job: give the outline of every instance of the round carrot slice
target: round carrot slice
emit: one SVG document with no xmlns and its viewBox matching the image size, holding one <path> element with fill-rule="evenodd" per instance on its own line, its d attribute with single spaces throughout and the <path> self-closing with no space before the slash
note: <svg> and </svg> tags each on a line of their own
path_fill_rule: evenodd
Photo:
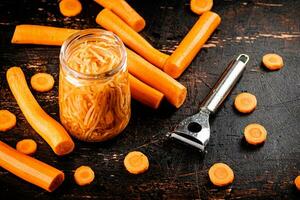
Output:
<svg viewBox="0 0 300 200">
<path fill-rule="evenodd" d="M 262 125 L 258 124 L 250 124 L 246 126 L 244 130 L 244 135 L 246 140 L 249 144 L 256 145 L 263 143 L 266 139 L 267 135 L 267 131 L 266 130 Z"/>
<path fill-rule="evenodd" d="M 62 14 L 63 15 L 67 17 L 70 17 L 78 15 L 81 11 L 82 10 L 82 6 L 80 2 L 81 1 L 75 0 L 61 0 L 59 4 L 60 11 Z"/>
<path fill-rule="evenodd" d="M 124 165 L 128 172 L 132 173 L 133 174 L 140 174 L 148 170 L 149 166 L 149 162 L 147 156 L 145 155 L 141 152 L 137 151 L 134 151 L 127 154 L 124 160 Z"/>
<path fill-rule="evenodd" d="M 7 110 L 0 110 L 0 131 L 7 131 L 13 128 L 16 124 L 16 116 L 14 114 Z"/>
<path fill-rule="evenodd" d="M 298 190 L 300 190 L 300 175 L 296 177 L 294 181 L 295 185 Z"/>
<path fill-rule="evenodd" d="M 81 166 L 75 170 L 74 177 L 76 183 L 81 186 L 87 185 L 89 184 L 94 180 L 95 176 L 94 171 L 88 166 Z"/>
<path fill-rule="evenodd" d="M 278 70 L 282 68 L 284 64 L 283 61 L 282 57 L 277 54 L 266 54 L 265 56 L 264 54 L 262 61 L 265 67 L 269 69 L 270 70 Z"/>
<path fill-rule="evenodd" d="M 244 92 L 245 93 L 240 93 L 240 94 L 236 96 L 234 103 L 235 108 L 240 112 L 243 113 L 249 113 L 253 111 L 256 107 L 257 105 L 257 101 L 256 97 L 252 94 Z"/>
<path fill-rule="evenodd" d="M 214 163 L 216 164 L 212 165 L 208 172 L 210 180 L 215 186 L 221 186 L 219 187 L 226 186 L 232 183 L 234 179 L 234 174 L 232 169 L 227 165 L 223 163 Z"/>
<path fill-rule="evenodd" d="M 31 77 L 31 85 L 33 89 L 39 92 L 46 92 L 52 89 L 54 85 L 54 80 L 53 76 L 47 73 L 37 73 Z"/>
<path fill-rule="evenodd" d="M 211 9 L 213 5 L 213 0 L 190 0 L 190 7 L 192 11 L 193 12 L 199 15 L 200 15 L 205 12 L 211 10 Z"/>
<path fill-rule="evenodd" d="M 34 140 L 30 139 L 26 139 L 19 141 L 16 146 L 17 151 L 18 151 L 27 155 L 32 155 L 36 152 L 37 148 L 37 144 Z"/>
</svg>

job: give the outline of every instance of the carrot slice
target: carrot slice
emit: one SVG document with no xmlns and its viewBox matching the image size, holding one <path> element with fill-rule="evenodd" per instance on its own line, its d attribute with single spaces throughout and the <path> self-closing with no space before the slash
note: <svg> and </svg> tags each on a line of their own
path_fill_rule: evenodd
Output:
<svg viewBox="0 0 300 200">
<path fill-rule="evenodd" d="M 240 112 L 243 113 L 249 113 L 255 110 L 255 109 L 257 105 L 257 101 L 256 97 L 252 94 L 244 92 L 245 93 L 240 93 L 240 94 L 236 96 L 234 103 L 235 108 Z"/>
<path fill-rule="evenodd" d="M 16 116 L 14 114 L 7 110 L 0 110 L 0 131 L 7 131 L 13 128 L 16 124 Z"/>
<path fill-rule="evenodd" d="M 190 7 L 193 13 L 194 12 L 196 14 L 200 15 L 205 12 L 211 10 L 211 9 L 213 5 L 213 0 L 191 0 L 190 3 Z"/>
<path fill-rule="evenodd" d="M 215 163 L 215 164 L 211 166 L 208 173 L 209 175 L 210 181 L 216 186 L 221 186 L 219 187 L 226 186 L 232 183 L 234 179 L 234 174 L 232 169 L 227 165 L 223 163 Z"/>
<path fill-rule="evenodd" d="M 87 185 L 89 184 L 94 180 L 95 176 L 94 171 L 88 166 L 81 166 L 79 167 L 75 170 L 74 177 L 76 183 L 81 186 Z"/>
<path fill-rule="evenodd" d="M 264 54 L 262 61 L 265 67 L 268 68 L 268 69 L 273 71 L 274 70 L 278 70 L 282 68 L 284 64 L 283 61 L 282 57 L 277 54 L 266 54 L 265 56 Z"/>
<path fill-rule="evenodd" d="M 16 146 L 17 151 L 18 151 L 27 155 L 32 155 L 36 152 L 37 148 L 37 144 L 34 140 L 30 139 L 26 139 L 19 141 Z"/>
<path fill-rule="evenodd" d="M 78 15 L 82 10 L 82 6 L 79 0 L 61 0 L 59 4 L 59 7 L 61 14 L 67 17 L 72 17 Z"/>
<path fill-rule="evenodd" d="M 300 175 L 296 177 L 294 181 L 295 185 L 298 190 L 300 190 Z"/>
<path fill-rule="evenodd" d="M 265 128 L 262 125 L 258 124 L 250 124 L 246 126 L 244 130 L 244 134 L 246 141 L 250 144 L 255 145 L 262 144 L 260 143 L 266 142 L 265 141 L 267 137 L 267 132 Z"/>
<path fill-rule="evenodd" d="M 148 170 L 149 166 L 149 162 L 147 156 L 145 155 L 141 152 L 137 151 L 134 151 L 127 154 L 124 160 L 124 165 L 128 172 L 129 172 L 133 174 L 139 174 L 143 173 Z"/>
<path fill-rule="evenodd" d="M 47 73 L 37 73 L 31 77 L 31 85 L 33 89 L 39 92 L 46 92 L 52 89 L 54 85 L 54 80 L 53 76 Z"/>
</svg>

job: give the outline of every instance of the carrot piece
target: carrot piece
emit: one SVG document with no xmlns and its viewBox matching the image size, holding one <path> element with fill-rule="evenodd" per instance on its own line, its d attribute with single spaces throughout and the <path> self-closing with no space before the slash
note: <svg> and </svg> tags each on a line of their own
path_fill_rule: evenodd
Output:
<svg viewBox="0 0 300 200">
<path fill-rule="evenodd" d="M 264 54 L 262 61 L 265 67 L 272 71 L 281 69 L 283 66 L 284 65 L 283 60 L 281 56 L 277 54 L 266 54 L 265 56 Z"/>
<path fill-rule="evenodd" d="M 36 152 L 37 148 L 37 144 L 34 140 L 30 139 L 25 139 L 20 141 L 19 141 L 16 146 L 16 150 L 27 155 L 32 155 Z"/>
<path fill-rule="evenodd" d="M 142 81 L 152 87 L 158 90 L 164 94 L 169 102 L 178 108 L 182 105 L 186 98 L 187 90 L 184 86 L 162 71 L 154 66 L 132 51 L 127 48 L 128 68 L 129 72 Z"/>
<path fill-rule="evenodd" d="M 4 143 L 0 141 L 0 166 L 10 172 L 14 174 L 20 178 L 24 180 L 40 187 L 50 192 L 54 191 L 57 188 L 61 185 L 64 180 L 64 173 L 61 171 L 51 166 L 36 159 L 19 152 L 13 148 Z"/>
<path fill-rule="evenodd" d="M 148 170 L 149 166 L 149 162 L 147 156 L 141 152 L 137 151 L 133 151 L 129 153 L 128 153 L 125 158 L 124 161 L 124 165 L 128 172 L 129 172 L 132 174 L 139 174 L 143 173 Z"/>
<path fill-rule="evenodd" d="M 130 87 L 132 98 L 152 108 L 157 109 L 159 106 L 162 100 L 164 95 L 160 92 L 151 87 L 144 83 L 139 80 L 133 76 L 129 74 L 129 79 Z"/>
<path fill-rule="evenodd" d="M 220 16 L 213 12 L 209 11 L 203 13 L 198 20 L 187 34 L 173 53 L 167 60 L 164 65 L 163 70 L 167 73 L 174 78 L 178 78 L 188 66 L 190 64 L 201 48 L 209 38 L 218 26 L 220 24 L 221 20 Z"/>
<path fill-rule="evenodd" d="M 146 24 L 145 20 L 124 0 L 94 0 L 103 7 L 111 10 L 117 15 L 124 21 L 132 28 L 137 32 L 139 32 L 144 29 L 144 28 Z"/>
<path fill-rule="evenodd" d="M 205 12 L 211 10 L 211 9 L 213 5 L 213 0 L 191 0 L 190 3 L 190 7 L 193 13 L 194 12 L 196 14 L 200 15 Z"/>
<path fill-rule="evenodd" d="M 54 45 L 58 46 L 62 44 L 69 36 L 77 32 L 78 32 L 78 30 L 72 29 L 60 28 L 47 26 L 33 25 L 17 25 L 15 29 L 11 43 L 18 44 L 33 44 L 50 45 Z"/>
<path fill-rule="evenodd" d="M 300 175 L 296 177 L 294 181 L 295 185 L 298 190 L 300 190 Z"/>
<path fill-rule="evenodd" d="M 169 56 L 161 52 L 156 49 L 150 44 L 140 35 L 129 26 L 121 19 L 111 11 L 108 9 L 104 9 L 97 15 L 96 22 L 104 28 L 115 33 L 115 34 L 119 36 L 126 45 L 142 56 L 147 60 L 156 66 L 162 69 L 163 66 Z"/>
<path fill-rule="evenodd" d="M 244 92 L 236 96 L 234 103 L 235 108 L 240 112 L 243 113 L 249 113 L 255 110 L 256 106 L 257 106 L 257 102 L 256 97 L 252 94 Z"/>
<path fill-rule="evenodd" d="M 16 124 L 16 116 L 14 114 L 7 110 L 0 110 L 0 131 L 7 131 L 13 128 Z"/>
<path fill-rule="evenodd" d="M 262 125 L 258 124 L 250 124 L 245 127 L 244 132 L 245 139 L 249 144 L 256 145 L 261 144 L 266 141 L 267 136 L 267 132 L 265 128 Z"/>
<path fill-rule="evenodd" d="M 95 176 L 94 171 L 88 166 L 81 166 L 79 167 L 75 170 L 74 177 L 76 183 L 81 186 L 87 185 L 89 184 L 94 180 Z"/>
<path fill-rule="evenodd" d="M 53 76 L 47 73 L 37 73 L 31 77 L 31 85 L 33 89 L 39 92 L 45 92 L 49 91 L 53 88 L 54 84 L 54 80 Z"/>
<path fill-rule="evenodd" d="M 232 169 L 227 165 L 223 163 L 215 163 L 215 164 L 211 166 L 208 173 L 209 175 L 210 181 L 216 186 L 223 187 L 221 186 L 226 186 L 232 183 L 234 179 L 234 174 Z"/>
<path fill-rule="evenodd" d="M 82 10 L 82 6 L 79 0 L 61 0 L 59 4 L 59 7 L 61 14 L 67 17 L 72 17 L 78 15 Z"/>
<path fill-rule="evenodd" d="M 63 127 L 62 125 L 61 125 L 47 114 L 40 106 L 30 91 L 26 82 L 24 74 L 21 68 L 17 67 L 12 67 L 7 71 L 6 75 L 9 86 L 18 104 L 26 119 L 33 128 L 50 146 L 57 155 L 64 155 L 69 153 L 73 151 L 75 145 L 71 138 Z"/>
</svg>

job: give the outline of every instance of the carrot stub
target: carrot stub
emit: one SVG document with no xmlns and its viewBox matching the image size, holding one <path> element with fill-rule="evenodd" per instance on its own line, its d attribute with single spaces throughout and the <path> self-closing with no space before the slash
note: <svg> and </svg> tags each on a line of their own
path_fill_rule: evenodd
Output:
<svg viewBox="0 0 300 200">
<path fill-rule="evenodd" d="M 30 139 L 25 139 L 20 141 L 19 141 L 16 146 L 16 150 L 27 155 L 32 155 L 36 152 L 37 148 L 37 144 L 34 140 Z"/>
<path fill-rule="evenodd" d="M 31 85 L 33 89 L 39 92 L 46 92 L 52 89 L 54 85 L 54 80 L 53 76 L 47 73 L 37 73 L 31 77 Z"/>
<path fill-rule="evenodd" d="M 294 181 L 295 185 L 298 190 L 300 190 L 300 175 L 296 177 Z"/>
<path fill-rule="evenodd" d="M 176 49 L 173 53 L 167 60 L 164 65 L 163 70 L 167 73 L 174 78 L 178 78 L 188 66 L 190 64 L 201 48 L 209 38 L 218 26 L 220 24 L 221 20 L 220 16 L 213 12 L 209 11 L 203 13 L 195 24 L 192 28 L 184 38 Z"/>
<path fill-rule="evenodd" d="M 79 0 L 61 0 L 59 4 L 59 7 L 61 14 L 67 17 L 72 17 L 77 15 L 81 12 L 82 8 L 82 6 Z"/>
<path fill-rule="evenodd" d="M 13 128 L 16 124 L 16 116 L 14 114 L 7 110 L 0 110 L 0 131 L 7 131 Z"/>
<path fill-rule="evenodd" d="M 94 171 L 88 166 L 81 166 L 79 167 L 75 170 L 74 177 L 75 182 L 79 185 L 82 186 L 90 184 L 94 179 L 95 177 Z"/>
<path fill-rule="evenodd" d="M 255 109 L 257 105 L 257 101 L 256 97 L 252 94 L 244 92 L 245 93 L 240 93 L 240 94 L 236 96 L 234 103 L 235 108 L 240 112 L 243 113 L 249 113 L 255 110 Z"/>
<path fill-rule="evenodd" d="M 265 56 L 264 54 L 262 61 L 265 67 L 268 68 L 268 69 L 273 71 L 274 70 L 278 70 L 282 68 L 284 64 L 283 61 L 282 57 L 277 54 L 266 54 Z"/>
<path fill-rule="evenodd" d="M 61 124 L 60 124 L 48 115 L 40 106 L 32 94 L 29 89 L 23 72 L 21 68 L 17 67 L 10 67 L 7 72 L 6 75 L 9 86 L 18 104 L 26 119 L 33 128 L 50 146 L 57 155 L 64 155 L 69 153 L 73 151 L 75 145 L 71 138 Z"/>
<path fill-rule="evenodd" d="M 21 178 L 26 181 L 38 186 L 50 192 L 54 191 L 55 189 L 61 185 L 64 180 L 64 173 L 61 171 L 51 166 L 36 159 L 19 152 L 13 148 L 4 143 L 0 141 L 0 166 L 10 172 Z"/>
<path fill-rule="evenodd" d="M 190 7 L 193 13 L 194 12 L 196 14 L 200 15 L 205 12 L 211 10 L 211 9 L 213 5 L 213 0 L 191 0 L 190 3 Z"/>
<path fill-rule="evenodd" d="M 137 151 L 134 151 L 127 154 L 124 160 L 124 165 L 128 172 L 129 172 L 133 174 L 139 174 L 143 173 L 148 170 L 149 166 L 149 162 L 147 156 L 145 155 L 141 152 Z"/>
<path fill-rule="evenodd" d="M 227 165 L 223 163 L 215 163 L 215 164 L 211 166 L 208 173 L 209 175 L 210 181 L 216 186 L 223 187 L 221 186 L 226 186 L 232 183 L 234 179 L 234 174 L 232 169 Z"/>
<path fill-rule="evenodd" d="M 267 132 L 266 130 L 262 125 L 258 124 L 250 124 L 245 127 L 244 132 L 245 139 L 247 142 L 248 143 L 253 145 L 257 145 L 262 143 L 265 142 L 265 141 L 267 137 Z"/>
</svg>

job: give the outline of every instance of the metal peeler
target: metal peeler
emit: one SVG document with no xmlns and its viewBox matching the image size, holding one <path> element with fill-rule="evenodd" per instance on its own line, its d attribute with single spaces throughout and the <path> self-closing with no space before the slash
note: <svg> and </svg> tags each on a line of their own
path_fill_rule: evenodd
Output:
<svg viewBox="0 0 300 200">
<path fill-rule="evenodd" d="M 245 54 L 240 54 L 238 57 L 230 62 L 218 80 L 202 103 L 201 102 L 200 111 L 196 114 L 191 116 L 185 119 L 178 124 L 172 132 L 168 132 L 167 135 L 169 137 L 174 138 L 184 143 L 195 147 L 201 151 L 204 151 L 205 147 L 209 141 L 210 137 L 210 131 L 209 118 L 210 114 L 215 113 L 218 108 L 222 103 L 230 92 L 241 76 L 245 69 L 246 65 L 249 60 L 249 56 Z"/>
</svg>

